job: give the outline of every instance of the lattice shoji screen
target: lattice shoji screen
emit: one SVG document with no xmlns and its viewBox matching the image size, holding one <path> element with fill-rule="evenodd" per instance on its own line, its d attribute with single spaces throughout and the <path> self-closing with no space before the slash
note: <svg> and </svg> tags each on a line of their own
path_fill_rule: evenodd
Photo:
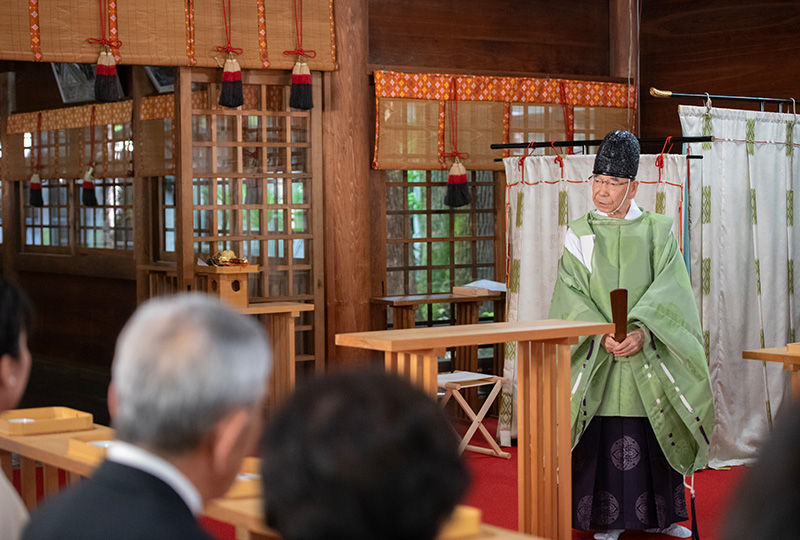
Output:
<svg viewBox="0 0 800 540">
<path fill-rule="evenodd" d="M 315 195 L 321 200 L 321 149 L 313 147 L 313 141 L 321 139 L 321 123 L 313 121 L 316 111 L 296 111 L 289 108 L 289 81 L 286 75 L 254 74 L 244 83 L 245 104 L 238 110 L 223 108 L 218 105 L 219 85 L 202 77 L 192 82 L 192 240 L 196 257 L 205 260 L 219 251 L 229 249 L 252 264 L 258 264 L 263 271 L 250 275 L 249 288 L 251 301 L 289 301 L 314 303 L 317 311 L 304 313 L 297 319 L 296 354 L 297 361 L 312 361 L 319 369 L 323 344 L 323 297 L 314 282 L 322 282 L 321 240 L 322 236 L 321 204 L 314 208 Z"/>
</svg>

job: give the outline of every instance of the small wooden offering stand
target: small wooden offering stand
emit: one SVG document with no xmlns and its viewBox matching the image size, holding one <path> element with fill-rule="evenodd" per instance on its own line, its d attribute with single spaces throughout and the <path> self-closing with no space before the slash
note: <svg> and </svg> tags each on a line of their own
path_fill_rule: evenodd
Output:
<svg viewBox="0 0 800 540">
<path fill-rule="evenodd" d="M 314 311 L 314 305 L 294 302 L 273 302 L 249 303 L 248 274 L 260 272 L 259 265 L 232 265 L 230 266 L 195 266 L 196 273 L 208 276 L 207 293 L 219 296 L 221 300 L 229 303 L 245 314 L 257 316 L 262 319 L 273 348 L 273 367 L 267 399 L 269 408 L 273 408 L 283 402 L 294 389 L 295 385 L 295 319 L 302 311 Z"/>
<path fill-rule="evenodd" d="M 551 320 L 493 323 L 341 334 L 336 335 L 336 345 L 383 351 L 386 369 L 417 384 L 435 399 L 437 395 L 438 358 L 448 347 L 517 342 L 518 352 L 518 476 L 519 530 L 524 533 L 559 540 L 571 540 L 571 453 L 570 412 L 570 345 L 576 343 L 579 336 L 612 333 L 614 324 Z"/>
<path fill-rule="evenodd" d="M 742 352 L 742 358 L 763 361 L 781 362 L 784 366 L 784 370 L 791 372 L 791 382 L 792 398 L 797 401 L 800 400 L 800 343 L 789 343 L 785 347 L 769 348 L 753 350 L 746 350 Z"/>
<path fill-rule="evenodd" d="M 195 266 L 196 274 L 206 275 L 208 280 L 207 293 L 217 295 L 223 300 L 239 308 L 246 308 L 249 302 L 248 279 L 248 274 L 260 272 L 258 265 L 246 265 L 216 266 L 211 265 L 207 266 Z"/>
</svg>

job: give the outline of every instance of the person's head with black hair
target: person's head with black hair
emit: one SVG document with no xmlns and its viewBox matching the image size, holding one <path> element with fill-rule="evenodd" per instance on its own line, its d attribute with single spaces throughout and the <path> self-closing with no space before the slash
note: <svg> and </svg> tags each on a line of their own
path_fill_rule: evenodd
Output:
<svg viewBox="0 0 800 540">
<path fill-rule="evenodd" d="M 615 130 L 608 133 L 604 138 L 597 152 L 593 166 L 592 183 L 592 199 L 598 210 L 611 217 L 624 219 L 627 214 L 638 187 L 636 176 L 638 171 L 640 155 L 640 145 L 638 140 L 631 132 L 620 130 Z"/>
<path fill-rule="evenodd" d="M 31 327 L 33 315 L 30 302 L 23 291 L 0 278 L 0 411 L 16 407 L 26 387 L 31 367 L 31 355 L 28 349 L 28 333 Z"/>
<path fill-rule="evenodd" d="M 469 485 L 468 472 L 458 452 L 458 441 L 448 420 L 433 399 L 405 381 L 380 370 L 346 370 L 315 379 L 300 387 L 269 422 L 262 446 L 262 475 L 266 524 L 279 532 L 284 540 L 346 539 L 351 540 L 398 539 L 433 540 Z"/>
<path fill-rule="evenodd" d="M 797 518 L 800 513 L 800 404 L 786 403 L 781 409 L 775 423 L 775 428 L 759 452 L 758 461 L 746 471 L 745 476 L 736 489 L 729 503 L 723 529 L 722 540 L 789 540 L 797 537 Z"/>
</svg>

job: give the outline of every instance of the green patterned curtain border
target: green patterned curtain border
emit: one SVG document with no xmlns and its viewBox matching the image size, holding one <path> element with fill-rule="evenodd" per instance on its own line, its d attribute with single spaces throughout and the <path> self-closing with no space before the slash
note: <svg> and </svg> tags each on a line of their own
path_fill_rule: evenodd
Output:
<svg viewBox="0 0 800 540">
<path fill-rule="evenodd" d="M 755 128 L 755 119 L 748 119 L 746 122 L 746 146 L 747 154 L 751 156 L 754 155 Z"/>
<path fill-rule="evenodd" d="M 701 209 L 702 216 L 701 219 L 701 224 L 707 224 L 711 222 L 711 186 L 703 186 L 702 190 L 701 203 L 702 208 Z"/>
</svg>

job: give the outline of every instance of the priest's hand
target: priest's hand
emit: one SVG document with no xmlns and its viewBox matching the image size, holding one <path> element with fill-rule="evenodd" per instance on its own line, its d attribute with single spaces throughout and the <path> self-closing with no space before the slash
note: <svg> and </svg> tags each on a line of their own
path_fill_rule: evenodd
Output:
<svg viewBox="0 0 800 540">
<path fill-rule="evenodd" d="M 643 329 L 640 328 L 628 333 L 625 339 L 620 343 L 615 340 L 613 334 L 607 334 L 604 338 L 602 343 L 606 351 L 618 357 L 627 357 L 635 354 L 642 350 L 644 343 L 645 335 Z"/>
</svg>

